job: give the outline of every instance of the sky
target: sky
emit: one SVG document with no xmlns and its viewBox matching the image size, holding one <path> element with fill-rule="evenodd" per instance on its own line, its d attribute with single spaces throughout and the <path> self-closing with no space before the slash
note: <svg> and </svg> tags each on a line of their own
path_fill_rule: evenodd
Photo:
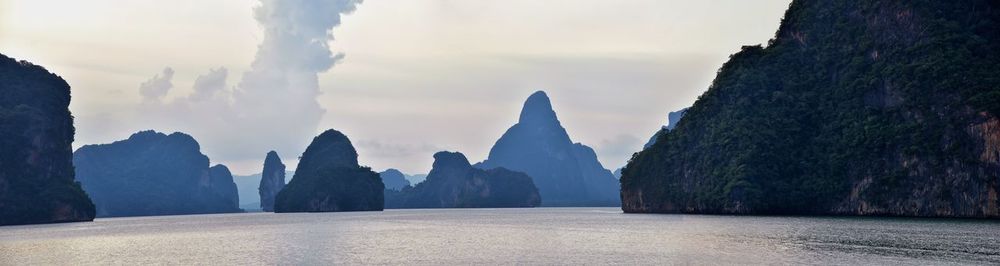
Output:
<svg viewBox="0 0 1000 266">
<path fill-rule="evenodd" d="M 765 44 L 774 35 L 790 0 L 709 0 L 705 1 L 649 0 L 600 1 L 596 0 L 367 0 L 361 3 L 350 0 L 87 0 L 0 0 L 0 53 L 43 66 L 65 78 L 72 87 L 72 106 L 77 131 L 74 147 L 122 140 L 138 130 L 181 131 L 194 136 L 213 163 L 227 164 L 236 174 L 260 173 L 266 152 L 276 150 L 291 170 L 312 138 L 330 127 L 346 133 L 358 150 L 360 162 L 378 171 L 393 167 L 410 174 L 429 172 L 435 151 L 461 151 L 473 162 L 484 160 L 495 141 L 517 120 L 522 102 L 534 91 L 545 90 L 570 138 L 594 148 L 606 169 L 620 168 L 666 120 L 667 113 L 689 106 L 708 88 L 719 67 L 743 45 Z"/>
</svg>

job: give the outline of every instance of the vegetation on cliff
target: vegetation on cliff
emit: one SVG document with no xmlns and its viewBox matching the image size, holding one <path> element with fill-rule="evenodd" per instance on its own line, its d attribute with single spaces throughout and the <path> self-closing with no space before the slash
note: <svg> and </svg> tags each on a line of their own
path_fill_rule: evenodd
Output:
<svg viewBox="0 0 1000 266">
<path fill-rule="evenodd" d="M 358 163 L 356 151 L 347 137 L 338 131 L 330 129 L 316 137 L 303 154 L 296 169 L 294 178 L 277 194 L 274 205 L 274 212 L 327 212 L 350 211 L 381 211 L 384 206 L 384 186 L 379 175 L 367 167 L 361 167 Z"/>
<path fill-rule="evenodd" d="M 71 144 L 74 138 L 73 118 L 68 108 L 70 101 L 70 87 L 63 79 L 41 67 L 24 61 L 18 61 L 0 54 L 0 225 L 85 221 L 93 220 L 95 213 L 94 205 L 78 183 L 74 181 Z"/>
<path fill-rule="evenodd" d="M 989 0 L 951 1 L 860 1 L 828 0 L 792 2 L 775 37 L 766 47 L 746 46 L 722 67 L 712 85 L 687 112 L 675 130 L 663 133 L 652 147 L 635 155 L 622 173 L 623 209 L 628 212 L 768 213 L 980 217 L 1000 217 L 997 195 L 1000 185 L 1000 2 Z"/>
<path fill-rule="evenodd" d="M 398 191 L 408 186 L 411 186 L 410 182 L 406 179 L 406 175 L 397 169 L 387 169 L 379 174 L 385 186 L 385 190 L 393 190 Z"/>
</svg>

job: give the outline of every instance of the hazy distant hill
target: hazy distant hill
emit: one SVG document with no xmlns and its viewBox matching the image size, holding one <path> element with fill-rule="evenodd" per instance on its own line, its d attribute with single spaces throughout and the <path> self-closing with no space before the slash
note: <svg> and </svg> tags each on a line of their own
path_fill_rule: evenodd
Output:
<svg viewBox="0 0 1000 266">
<path fill-rule="evenodd" d="M 0 54 L 0 225 L 82 221 L 94 220 L 95 207 L 74 179 L 71 145 L 74 139 L 73 117 L 68 108 L 70 101 L 70 87 L 63 79 L 41 67 L 24 61 L 18 61 Z"/>
<path fill-rule="evenodd" d="M 152 131 L 143 131 L 134 134 L 127 139 L 109 144 L 85 145 L 72 154 L 77 176 L 83 187 L 96 203 L 98 216 L 136 216 L 239 212 L 237 188 L 229 171 L 218 164 L 213 171 L 209 167 L 209 158 L 200 152 L 200 146 L 191 136 L 181 133 L 164 134 Z"/>
<path fill-rule="evenodd" d="M 412 185 L 406 178 L 405 174 L 396 169 L 388 169 L 379 173 L 379 174 L 387 190 L 400 190 L 405 187 Z"/>
<path fill-rule="evenodd" d="M 516 207 L 535 207 L 540 205 L 541 199 L 537 188 L 530 177 L 523 173 L 511 171 L 503 168 L 498 168 L 487 170 L 473 168 L 463 154 L 456 152 L 439 152 L 434 155 L 433 168 L 425 181 L 412 187 L 406 186 L 400 191 L 386 189 L 386 208 L 493 208 Z"/>
<path fill-rule="evenodd" d="M 594 149 L 579 143 L 573 143 L 557 118 L 547 95 L 541 90 L 528 97 L 521 111 L 518 123 L 508 129 L 492 148 L 487 159 L 475 166 L 483 169 L 504 168 L 525 173 L 532 177 L 540 192 L 546 206 L 616 206 L 620 203 L 618 182 L 609 170 L 605 169 L 598 160 Z"/>
<path fill-rule="evenodd" d="M 843 0 L 795 1 L 791 4 L 774 39 L 765 46 L 746 46 L 723 65 L 712 85 L 687 112 L 679 124 L 629 163 L 622 175 L 623 211 L 643 212 L 888 215 L 962 217 L 1000 217 L 1000 90 L 1000 0 L 942 1 L 864 1 Z"/>
<path fill-rule="evenodd" d="M 411 175 L 407 175 L 405 176 L 407 180 L 412 184 L 410 185 L 415 185 L 420 183 L 426 180 L 427 176 L 427 174 L 413 174 Z"/>
</svg>

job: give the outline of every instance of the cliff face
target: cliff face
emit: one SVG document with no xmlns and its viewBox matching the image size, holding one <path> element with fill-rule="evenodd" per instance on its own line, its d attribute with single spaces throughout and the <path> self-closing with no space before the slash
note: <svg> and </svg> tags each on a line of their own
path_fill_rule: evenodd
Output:
<svg viewBox="0 0 1000 266">
<path fill-rule="evenodd" d="M 277 195 L 274 207 L 274 212 L 327 212 L 350 211 L 381 211 L 384 205 L 383 184 L 378 174 L 372 171 L 367 167 L 362 167 L 358 164 L 356 152 L 348 138 L 340 132 L 331 129 L 316 137 L 303 154 L 296 169 L 294 178 Z"/>
<path fill-rule="evenodd" d="M 525 174 L 500 168 L 485 170 L 473 168 L 463 154 L 455 152 L 439 152 L 434 155 L 435 160 L 431 171 L 426 180 L 413 187 L 406 187 L 399 191 L 386 191 L 386 208 L 494 208 L 517 207 L 537 207 L 541 202 L 541 197 L 531 178 Z"/>
<path fill-rule="evenodd" d="M 127 139 L 109 144 L 86 145 L 78 149 L 73 155 L 73 161 L 76 166 L 76 173 L 85 190 L 90 194 L 97 206 L 97 215 L 104 217 L 190 214 L 239 212 L 236 186 L 228 169 L 221 164 L 209 169 L 209 158 L 200 152 L 200 146 L 191 136 L 181 133 L 164 134 L 152 131 L 143 131 L 134 134 Z"/>
<path fill-rule="evenodd" d="M 676 129 L 665 133 L 653 146 L 636 155 L 622 173 L 623 210 L 627 212 L 658 212 L 880 215 L 955 217 L 999 217 L 997 191 L 1000 187 L 998 114 L 1000 107 L 1000 2 L 984 0 L 956 1 L 793 1 L 775 38 L 766 47 L 746 46 L 723 66 L 713 84 L 687 112 Z"/>
<path fill-rule="evenodd" d="M 540 91 L 533 94 L 527 99 L 521 112 L 519 122 L 506 131 L 492 148 L 487 159 L 475 166 L 482 169 L 504 168 L 525 173 L 532 177 L 547 205 L 552 206 L 619 206 L 618 183 L 612 173 L 601 165 L 592 149 L 582 144 L 572 142 L 567 133 L 558 120 L 547 95 Z"/>
<path fill-rule="evenodd" d="M 239 197 L 238 190 L 231 172 L 226 165 L 219 164 L 209 168 L 209 185 L 206 193 L 218 195 L 224 199 L 228 208 L 233 209 L 239 209 Z"/>
<path fill-rule="evenodd" d="M 393 190 L 398 191 L 408 186 L 411 186 L 410 182 L 406 179 L 406 175 L 396 169 L 388 169 L 379 173 L 379 174 L 385 186 L 385 190 Z"/>
<path fill-rule="evenodd" d="M 73 118 L 68 108 L 70 101 L 70 87 L 63 79 L 39 66 L 23 61 L 18 61 L 0 54 L 0 225 L 90 221 L 95 217 L 95 208 L 90 199 L 75 181 L 72 160 L 72 144 L 74 136 Z"/>
<path fill-rule="evenodd" d="M 258 188 L 260 197 L 260 206 L 264 212 L 274 212 L 274 202 L 277 195 L 285 186 L 285 166 L 281 161 L 279 155 L 274 151 L 270 151 L 266 156 L 264 163 L 263 170 Z"/>
</svg>

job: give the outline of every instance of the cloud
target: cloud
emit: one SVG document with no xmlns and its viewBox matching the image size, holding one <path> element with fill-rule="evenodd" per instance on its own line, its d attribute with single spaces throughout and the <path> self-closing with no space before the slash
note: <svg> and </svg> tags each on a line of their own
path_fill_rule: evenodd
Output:
<svg viewBox="0 0 1000 266">
<path fill-rule="evenodd" d="M 141 84 L 139 90 L 145 102 L 137 108 L 140 118 L 155 121 L 154 129 L 166 131 L 183 131 L 197 138 L 209 155 L 220 161 L 262 159 L 267 151 L 276 150 L 284 156 L 299 155 L 317 132 L 317 127 L 325 111 L 316 100 L 320 93 L 318 75 L 328 70 L 345 57 L 342 53 L 334 54 L 327 43 L 333 41 L 332 29 L 340 24 L 342 14 L 351 13 L 362 0 L 260 0 L 260 5 L 253 8 L 253 16 L 263 30 L 264 35 L 248 71 L 242 74 L 236 86 L 227 86 L 228 70 L 222 67 L 211 70 L 195 79 L 192 93 L 165 103 L 163 99 L 172 86 L 173 70 L 168 67 L 160 74 Z"/>
<path fill-rule="evenodd" d="M 139 85 L 139 91 L 144 101 L 158 101 L 169 92 L 169 90 L 173 87 L 172 80 L 175 71 L 169 66 L 162 71 L 162 77 L 160 73 Z"/>
<path fill-rule="evenodd" d="M 194 92 L 188 99 L 196 102 L 201 101 L 224 100 L 229 99 L 231 92 L 228 91 L 226 87 L 226 81 L 228 74 L 228 69 L 219 67 L 219 68 L 210 70 L 209 73 L 199 76 L 195 81 L 194 86 Z"/>
<path fill-rule="evenodd" d="M 365 154 L 367 155 L 380 158 L 389 157 L 400 157 L 423 156 L 431 158 L 434 153 L 441 151 L 449 150 L 449 149 L 426 143 L 414 144 L 389 143 L 378 140 L 368 139 L 363 139 L 356 142 L 355 144 L 359 150 L 363 150 L 372 154 Z"/>
</svg>

